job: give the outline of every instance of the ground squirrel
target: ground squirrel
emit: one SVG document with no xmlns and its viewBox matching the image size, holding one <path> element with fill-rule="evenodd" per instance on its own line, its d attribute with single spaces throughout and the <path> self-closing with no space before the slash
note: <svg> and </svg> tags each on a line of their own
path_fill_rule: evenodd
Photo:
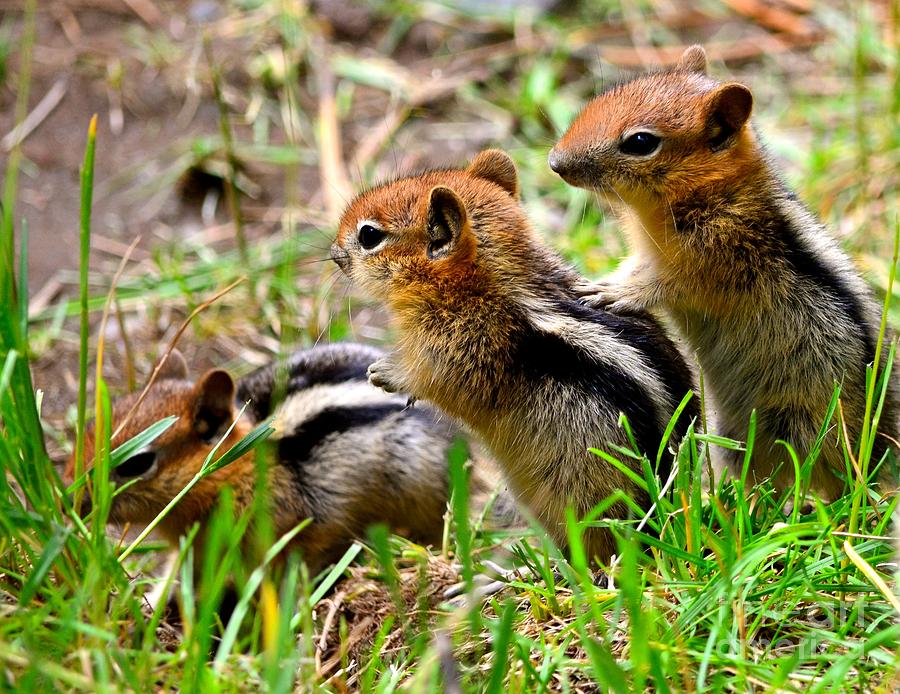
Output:
<svg viewBox="0 0 900 694">
<path fill-rule="evenodd" d="M 178 421 L 149 446 L 110 472 L 116 484 L 139 480 L 116 495 L 113 501 L 109 522 L 147 524 L 184 488 L 248 400 L 251 406 L 219 448 L 220 456 L 273 412 L 275 462 L 268 469 L 270 502 L 275 535 L 280 536 L 308 517 L 313 522 L 299 533 L 291 547 L 299 549 L 313 574 L 342 553 L 355 538 L 364 538 L 367 525 L 380 522 L 418 541 L 437 543 L 441 538 L 448 495 L 448 451 L 459 430 L 444 415 L 426 407 L 407 408 L 407 397 L 386 393 L 366 382 L 366 368 L 384 353 L 372 347 L 348 343 L 320 346 L 293 354 L 282 368 L 286 377 L 283 399 L 273 400 L 279 373 L 277 365 L 267 366 L 235 382 L 225 370 L 212 369 L 195 382 L 188 380 L 186 364 L 174 356 L 114 444 L 121 444 L 168 415 L 178 415 Z M 252 501 L 256 476 L 253 451 L 200 481 L 161 523 L 158 530 L 172 545 L 196 522 L 202 522 L 212 511 L 224 486 L 233 488 L 236 510 L 243 511 Z M 473 493 L 487 496 L 493 479 L 487 461 L 480 461 L 472 476 Z M 115 399 L 112 412 L 113 428 L 126 417 L 138 394 Z M 93 429 L 86 435 L 85 460 L 91 460 L 94 449 Z M 65 478 L 72 483 L 74 456 L 67 466 Z"/>
<path fill-rule="evenodd" d="M 630 479 L 587 449 L 630 445 L 618 417 L 625 412 L 639 449 L 655 460 L 664 430 L 680 401 L 691 389 L 690 375 L 676 347 L 650 315 L 624 317 L 581 305 L 573 289 L 580 277 L 540 241 L 530 225 L 518 200 L 517 172 L 511 159 L 502 151 L 490 150 L 480 153 L 466 170 L 433 170 L 373 188 L 359 195 L 342 215 L 332 257 L 352 280 L 388 304 L 398 335 L 397 350 L 370 367 L 371 381 L 391 391 L 402 391 L 431 402 L 463 421 L 479 435 L 501 468 L 512 490 L 560 544 L 565 541 L 564 510 L 569 502 L 581 517 L 620 488 L 646 509 L 649 501 Z M 588 552 L 604 561 L 616 550 L 613 536 L 606 528 L 590 528 L 585 537 Z M 604 515 L 621 518 L 629 515 L 628 506 L 619 500 Z M 676 432 L 682 435 L 696 408 L 683 413 Z M 634 459 L 624 458 L 629 466 L 640 472 Z"/>
<path fill-rule="evenodd" d="M 781 468 L 775 482 L 783 488 L 793 480 L 793 469 L 779 440 L 791 443 L 802 457 L 810 450 L 824 421 L 835 383 L 842 383 L 841 398 L 850 439 L 857 442 L 864 412 L 866 363 L 872 363 L 878 334 L 878 308 L 849 258 L 783 182 L 749 122 L 753 99 L 748 87 L 734 82 L 721 83 L 707 76 L 705 51 L 697 45 L 688 49 L 674 69 L 648 74 L 610 88 L 589 103 L 550 153 L 549 164 L 566 182 L 599 192 L 614 207 L 630 238 L 632 254 L 609 280 L 582 288 L 590 304 L 621 312 L 665 307 L 693 347 L 717 404 L 722 434 L 745 440 L 752 409 L 757 417 L 753 470 L 758 480 Z M 846 470 L 835 418 L 812 480 L 814 490 L 831 499 L 840 494 L 844 483 L 833 472 Z M 897 441 L 898 396 L 895 382 L 888 390 L 879 429 Z M 886 436 L 877 436 L 873 460 L 880 460 L 891 443 Z M 741 463 L 744 454 L 732 453 L 731 466 Z"/>
</svg>

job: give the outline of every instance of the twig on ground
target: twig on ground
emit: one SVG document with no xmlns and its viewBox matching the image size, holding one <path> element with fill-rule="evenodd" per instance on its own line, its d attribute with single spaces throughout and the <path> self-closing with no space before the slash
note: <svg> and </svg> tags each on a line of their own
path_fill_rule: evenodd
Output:
<svg viewBox="0 0 900 694">
<path fill-rule="evenodd" d="M 196 307 L 183 322 L 173 337 L 165 352 L 158 362 L 140 395 L 112 435 L 111 440 L 122 432 L 144 400 L 170 355 L 176 346 L 179 339 L 195 317 L 237 286 L 246 280 L 246 277 L 242 276 L 220 291 Z"/>
<path fill-rule="evenodd" d="M 50 302 L 60 293 L 64 286 L 63 282 L 59 278 L 56 273 L 32 296 L 29 302 L 29 318 L 33 318 L 49 306 Z"/>
<path fill-rule="evenodd" d="M 732 41 L 710 41 L 703 44 L 710 59 L 728 62 L 740 62 L 757 58 L 761 56 L 782 53 L 816 44 L 821 40 L 821 34 L 788 35 L 765 34 L 760 36 L 754 36 Z M 621 67 L 632 68 L 641 68 L 646 67 L 641 54 L 631 47 L 619 46 L 604 46 L 598 50 L 601 58 Z M 687 44 L 659 47 L 654 51 L 661 65 L 675 65 L 688 46 Z"/>
<path fill-rule="evenodd" d="M 24 120 L 3 137 L 0 141 L 0 146 L 5 152 L 9 152 L 15 147 L 20 144 L 47 118 L 63 99 L 68 89 L 68 77 L 63 76 L 56 81 L 47 93 Z"/>
<path fill-rule="evenodd" d="M 319 37 L 313 40 L 313 49 L 319 58 L 314 62 L 318 94 L 318 119 L 320 163 L 319 164 L 321 187 L 327 213 L 332 224 L 337 221 L 341 212 L 352 197 L 352 187 L 344 163 L 341 140 L 341 134 L 335 99 L 335 81 L 330 62 L 330 54 L 326 43 Z"/>
<path fill-rule="evenodd" d="M 328 635 L 344 599 L 346 591 L 339 591 L 330 601 L 331 605 L 324 621 L 320 638 L 316 645 L 315 658 L 315 664 L 317 673 L 321 678 L 322 674 L 322 666 L 321 657 L 326 651 L 328 643 Z"/>
<path fill-rule="evenodd" d="M 771 3 L 758 0 L 722 0 L 726 5 L 736 12 L 746 17 L 769 30 L 796 35 L 808 35 L 816 33 L 818 30 L 810 20 L 787 9 L 780 8 Z"/>
<path fill-rule="evenodd" d="M 375 130 L 361 142 L 353 156 L 353 164 L 356 169 L 363 170 L 377 155 L 387 142 L 402 125 L 414 110 L 447 97 L 459 90 L 463 86 L 472 82 L 486 79 L 490 73 L 490 69 L 484 66 L 466 74 L 454 75 L 425 84 L 415 89 L 404 104 L 398 106 L 386 116 L 380 127 Z"/>
</svg>

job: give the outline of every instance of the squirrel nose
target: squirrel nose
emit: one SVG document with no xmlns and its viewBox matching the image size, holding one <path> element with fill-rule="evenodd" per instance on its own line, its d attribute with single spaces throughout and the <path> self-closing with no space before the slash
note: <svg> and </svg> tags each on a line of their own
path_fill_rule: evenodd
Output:
<svg viewBox="0 0 900 694">
<path fill-rule="evenodd" d="M 565 173 L 569 163 L 567 156 L 559 151 L 555 148 L 552 148 L 548 156 L 548 163 L 551 169 L 558 174 L 563 175 Z"/>
<path fill-rule="evenodd" d="M 331 258 L 339 267 L 342 271 L 346 272 L 349 268 L 349 254 L 335 242 L 330 248 Z"/>
</svg>

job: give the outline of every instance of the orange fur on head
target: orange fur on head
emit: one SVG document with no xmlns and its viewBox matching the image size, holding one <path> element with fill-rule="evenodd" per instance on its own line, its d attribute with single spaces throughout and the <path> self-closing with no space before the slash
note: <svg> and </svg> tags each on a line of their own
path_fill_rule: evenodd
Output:
<svg viewBox="0 0 900 694">
<path fill-rule="evenodd" d="M 646 74 L 613 87 L 589 102 L 550 153 L 551 167 L 567 182 L 606 194 L 613 203 L 618 201 L 637 206 L 645 202 L 648 195 L 667 200 L 683 200 L 696 190 L 747 174 L 760 165 L 753 133 L 747 124 L 753 105 L 750 90 L 738 83 L 721 83 L 705 75 L 705 55 L 699 47 L 691 47 L 673 70 Z M 624 141 L 639 132 L 645 132 L 661 139 L 659 150 L 647 156 L 631 156 L 623 152 Z M 721 145 L 727 142 L 727 152 Z"/>
<path fill-rule="evenodd" d="M 478 155 L 466 170 L 435 170 L 373 188 L 356 198 L 342 216 L 332 254 L 347 274 L 374 295 L 387 301 L 401 314 L 407 306 L 479 290 L 478 248 L 482 241 L 481 234 L 488 230 L 491 242 L 514 244 L 526 242 L 530 231 L 517 200 L 518 184 L 515 168 L 508 156 L 498 150 L 488 150 Z M 363 244 L 362 229 L 368 223 L 383 233 L 383 241 L 367 250 Z M 473 215 L 502 219 L 505 224 L 491 224 L 474 234 L 471 219 Z"/>
<path fill-rule="evenodd" d="M 121 432 L 110 442 L 113 450 L 169 415 L 177 417 L 176 422 L 145 449 L 123 463 L 121 467 L 111 471 L 111 480 L 120 486 L 132 479 L 140 478 L 114 497 L 111 507 L 110 522 L 148 524 L 187 484 L 199 470 L 225 430 L 237 414 L 234 404 L 235 385 L 230 376 L 222 370 L 210 370 L 196 384 L 186 380 L 186 367 L 179 355 L 170 355 L 159 378 Z M 252 461 L 245 457 L 202 479 L 168 515 L 161 525 L 162 532 L 172 541 L 194 522 L 203 518 L 215 503 L 223 486 L 241 479 Z M 112 431 L 123 421 L 137 400 L 138 393 L 115 399 L 112 408 Z M 94 425 L 89 425 L 85 433 L 84 459 L 87 471 L 92 468 L 97 445 Z M 219 448 L 220 456 L 250 431 L 250 424 L 242 418 Z M 74 480 L 75 454 L 68 460 L 63 479 L 70 485 Z M 146 471 L 132 469 L 135 463 L 147 467 Z"/>
</svg>

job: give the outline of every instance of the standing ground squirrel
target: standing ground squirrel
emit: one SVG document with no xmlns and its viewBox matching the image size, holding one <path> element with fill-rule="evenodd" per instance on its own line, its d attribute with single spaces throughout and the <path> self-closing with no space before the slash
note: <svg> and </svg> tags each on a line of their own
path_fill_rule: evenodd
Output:
<svg viewBox="0 0 900 694">
<path fill-rule="evenodd" d="M 273 399 L 280 373 L 276 365 L 267 366 L 239 380 L 237 386 L 225 370 L 210 370 L 196 382 L 189 381 L 183 358 L 170 356 L 164 371 L 113 445 L 121 444 L 167 416 L 176 415 L 179 420 L 152 443 L 110 473 L 116 485 L 138 480 L 114 497 L 109 522 L 149 524 L 192 478 L 248 400 L 251 405 L 219 447 L 218 458 L 250 432 L 253 426 L 273 413 L 275 459 L 268 469 L 268 493 L 275 535 L 280 536 L 308 517 L 313 521 L 297 535 L 291 547 L 300 551 L 313 574 L 342 553 L 355 538 L 364 538 L 367 525 L 380 522 L 421 542 L 440 542 L 448 496 L 448 451 L 459 430 L 446 417 L 428 407 L 407 408 L 405 396 L 388 394 L 366 382 L 366 367 L 384 354 L 379 349 L 353 344 L 334 344 L 297 352 L 284 364 L 284 397 L 276 403 Z M 195 523 L 204 521 L 213 510 L 224 487 L 232 487 L 236 512 L 249 508 L 255 492 L 256 469 L 253 451 L 202 479 L 164 519 L 158 529 L 172 546 Z M 487 497 L 491 476 L 488 463 L 480 460 L 472 475 L 472 492 Z M 123 420 L 138 396 L 134 394 L 113 401 L 112 428 Z M 93 458 L 94 436 L 92 427 L 86 437 L 85 460 Z M 74 456 L 66 468 L 65 478 L 72 483 Z"/>
<path fill-rule="evenodd" d="M 675 69 L 648 74 L 610 88 L 588 104 L 550 153 L 549 164 L 566 182 L 602 193 L 625 225 L 633 253 L 610 279 L 582 289 L 590 304 L 621 312 L 665 307 L 695 350 L 719 409 L 721 433 L 744 440 L 752 409 L 757 413 L 753 471 L 758 478 L 768 476 L 788 458 L 778 440 L 790 442 L 802 457 L 812 448 L 824 420 L 836 381 L 842 383 L 841 399 L 850 439 L 858 441 L 864 412 L 866 364 L 873 361 L 878 333 L 878 308 L 847 255 L 781 180 L 749 123 L 752 101 L 750 89 L 736 82 L 721 83 L 707 76 L 705 51 L 697 45 L 686 51 Z M 843 483 L 833 472 L 846 469 L 835 418 L 822 448 L 812 487 L 830 499 L 840 494 Z M 898 394 L 895 383 L 887 391 L 880 430 L 897 441 Z M 880 460 L 891 443 L 885 435 L 876 439 L 873 460 Z M 793 466 L 787 463 L 775 479 L 782 488 L 793 479 Z M 743 454 L 732 454 L 732 467 L 742 462 Z"/>
<path fill-rule="evenodd" d="M 331 256 L 353 281 L 388 304 L 399 336 L 396 351 L 372 365 L 369 379 L 390 391 L 402 391 L 432 402 L 465 423 L 481 437 L 503 470 L 511 489 L 559 543 L 565 542 L 565 507 L 569 503 L 581 517 L 619 489 L 647 509 L 650 500 L 629 478 L 588 449 L 630 445 L 618 416 L 626 414 L 639 449 L 655 459 L 664 431 L 680 401 L 691 389 L 691 377 L 676 347 L 650 315 L 622 317 L 581 305 L 572 287 L 582 279 L 542 243 L 532 229 L 518 201 L 518 181 L 514 164 L 504 152 L 492 150 L 481 152 L 466 170 L 433 170 L 376 187 L 358 196 L 343 214 Z M 606 561 L 617 545 L 607 528 L 590 528 L 584 537 L 589 554 Z M 630 509 L 620 499 L 606 513 L 607 517 L 626 518 Z M 696 411 L 692 399 L 675 432 L 679 437 Z M 638 462 L 626 457 L 625 463 L 640 474 Z M 663 468 L 669 465 L 668 454 L 662 455 Z"/>
</svg>

